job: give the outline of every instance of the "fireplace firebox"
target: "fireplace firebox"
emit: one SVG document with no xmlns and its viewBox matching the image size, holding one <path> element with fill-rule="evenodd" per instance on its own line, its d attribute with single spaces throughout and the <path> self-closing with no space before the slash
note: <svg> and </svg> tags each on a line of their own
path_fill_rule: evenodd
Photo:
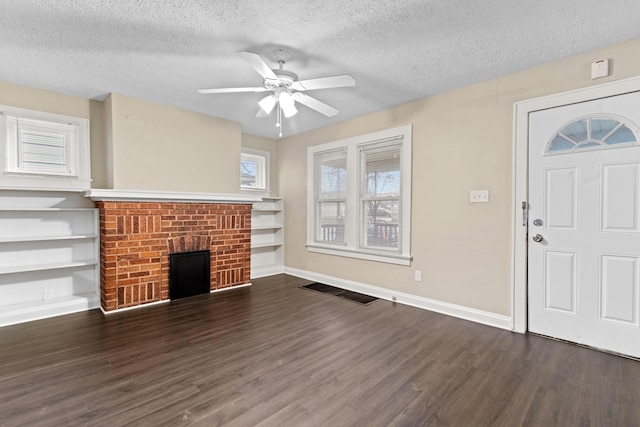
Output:
<svg viewBox="0 0 640 427">
<path fill-rule="evenodd" d="M 203 250 L 197 251 L 174 253 L 169 255 L 169 297 L 171 300 L 189 297 L 210 292 L 210 250 Z"/>
</svg>

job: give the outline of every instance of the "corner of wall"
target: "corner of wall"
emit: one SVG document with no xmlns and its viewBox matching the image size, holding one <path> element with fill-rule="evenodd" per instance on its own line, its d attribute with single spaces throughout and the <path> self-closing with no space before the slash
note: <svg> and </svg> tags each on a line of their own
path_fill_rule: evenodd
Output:
<svg viewBox="0 0 640 427">
<path fill-rule="evenodd" d="M 107 172 L 106 138 L 104 102 L 95 100 L 90 100 L 90 151 L 91 173 L 91 188 L 107 188 Z"/>
</svg>

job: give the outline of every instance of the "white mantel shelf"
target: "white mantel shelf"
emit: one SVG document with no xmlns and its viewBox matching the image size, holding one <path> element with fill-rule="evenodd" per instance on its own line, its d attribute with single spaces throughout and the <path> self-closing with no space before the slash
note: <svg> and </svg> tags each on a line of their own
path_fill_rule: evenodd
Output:
<svg viewBox="0 0 640 427">
<path fill-rule="evenodd" d="M 84 192 L 84 196 L 94 201 L 129 201 L 133 202 L 137 201 L 148 202 L 197 202 L 234 203 L 252 203 L 261 201 L 263 199 L 257 196 L 240 194 L 214 193 L 176 192 L 168 192 L 133 190 L 93 189 Z"/>
</svg>

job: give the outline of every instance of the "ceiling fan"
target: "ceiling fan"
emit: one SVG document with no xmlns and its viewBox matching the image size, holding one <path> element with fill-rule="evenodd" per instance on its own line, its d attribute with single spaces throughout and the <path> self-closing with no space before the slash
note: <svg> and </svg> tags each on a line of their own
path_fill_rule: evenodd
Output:
<svg viewBox="0 0 640 427">
<path fill-rule="evenodd" d="M 260 109 L 257 116 L 262 117 L 268 116 L 276 106 L 278 115 L 277 126 L 280 127 L 280 114 L 284 114 L 287 119 L 297 113 L 295 101 L 329 117 L 335 116 L 339 111 L 319 100 L 302 92 L 313 90 L 344 87 L 355 86 L 355 79 L 347 74 L 304 80 L 298 80 L 298 76 L 294 73 L 283 68 L 290 55 L 285 49 L 275 49 L 273 56 L 280 66 L 276 69 L 271 69 L 259 55 L 251 52 L 239 52 L 238 54 L 254 68 L 264 79 L 262 87 L 214 88 L 197 90 L 200 93 L 207 94 L 245 92 L 272 92 L 259 102 Z"/>
</svg>

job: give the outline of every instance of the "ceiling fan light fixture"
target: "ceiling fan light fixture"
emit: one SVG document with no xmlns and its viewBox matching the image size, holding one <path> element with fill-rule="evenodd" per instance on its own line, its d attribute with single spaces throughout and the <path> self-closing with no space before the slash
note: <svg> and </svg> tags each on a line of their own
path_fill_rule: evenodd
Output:
<svg viewBox="0 0 640 427">
<path fill-rule="evenodd" d="M 260 107 L 267 115 L 271 113 L 277 102 L 276 97 L 272 94 L 264 98 L 258 103 Z"/>
<path fill-rule="evenodd" d="M 293 116 L 298 112 L 294 104 L 295 102 L 291 94 L 287 92 L 281 92 L 279 96 L 279 102 L 283 112 L 286 118 L 289 118 Z"/>
<path fill-rule="evenodd" d="M 288 107 L 283 107 L 283 112 L 285 117 L 288 118 L 293 117 L 296 113 L 297 115 L 297 110 L 295 106 L 292 105 Z"/>
</svg>

